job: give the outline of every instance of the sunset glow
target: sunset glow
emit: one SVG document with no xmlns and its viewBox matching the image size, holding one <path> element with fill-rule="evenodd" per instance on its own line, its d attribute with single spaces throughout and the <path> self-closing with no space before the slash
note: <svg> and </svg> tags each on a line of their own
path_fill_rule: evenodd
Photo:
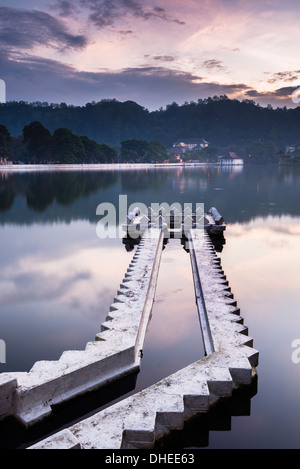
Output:
<svg viewBox="0 0 300 469">
<path fill-rule="evenodd" d="M 292 0 L 282 1 L 206 0 L 188 0 L 184 2 L 166 0 L 141 2 L 137 0 L 76 0 L 36 1 L 4 0 L 0 6 L 1 77 L 7 83 L 7 100 L 44 101 L 83 105 L 90 101 L 111 98 L 115 98 L 121 101 L 134 100 L 151 111 L 174 102 L 182 103 L 225 93 L 230 98 L 251 99 L 262 105 L 295 107 L 290 95 L 299 87 L 300 69 L 298 56 L 299 30 L 298 24 L 299 2 Z"/>
</svg>

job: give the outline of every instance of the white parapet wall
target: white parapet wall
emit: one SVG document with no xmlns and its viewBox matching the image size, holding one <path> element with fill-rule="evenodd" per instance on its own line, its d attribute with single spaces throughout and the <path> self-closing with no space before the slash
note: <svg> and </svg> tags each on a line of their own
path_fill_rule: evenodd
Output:
<svg viewBox="0 0 300 469">
<path fill-rule="evenodd" d="M 230 397 L 234 389 L 252 383 L 258 363 L 258 352 L 253 348 L 253 339 L 249 337 L 220 264 L 220 258 L 216 255 L 208 236 L 203 230 L 191 230 L 190 241 L 195 263 L 192 274 L 199 276 L 205 309 L 212 341 L 212 350 L 207 356 L 142 391 L 135 394 L 58 433 L 35 444 L 29 449 L 68 449 L 72 448 L 91 449 L 106 449 L 153 448 L 156 441 L 173 430 L 182 429 L 185 421 L 200 413 L 206 412 L 222 398 Z"/>
<path fill-rule="evenodd" d="M 37 361 L 29 372 L 5 373 L 0 374 L 0 419 L 12 415 L 22 422 L 26 426 L 30 426 L 51 414 L 53 405 L 61 403 L 89 391 L 94 390 L 128 374 L 139 370 L 141 357 L 147 325 L 151 314 L 163 243 L 161 230 L 150 229 L 146 231 L 129 266 L 108 314 L 107 319 L 101 326 L 101 332 L 97 333 L 95 339 L 87 344 L 85 350 L 73 350 L 64 352 L 57 361 Z"/>
</svg>

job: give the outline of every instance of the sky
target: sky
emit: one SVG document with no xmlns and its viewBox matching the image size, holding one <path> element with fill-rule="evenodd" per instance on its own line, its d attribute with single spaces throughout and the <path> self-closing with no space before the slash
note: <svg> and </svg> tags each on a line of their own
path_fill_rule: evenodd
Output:
<svg viewBox="0 0 300 469">
<path fill-rule="evenodd" d="M 299 105 L 300 73 L 299 45 L 300 41 L 300 0 L 64 0 L 63 0 L 0 0 L 0 79 L 6 84 L 6 101 L 18 101 L 60 103 L 83 106 L 87 103 L 104 99 L 131 100 L 151 111 L 162 108 L 174 102 L 181 104 L 209 97 L 225 95 L 232 99 L 251 99 L 263 106 L 270 104 L 274 107 L 295 107 Z"/>
</svg>

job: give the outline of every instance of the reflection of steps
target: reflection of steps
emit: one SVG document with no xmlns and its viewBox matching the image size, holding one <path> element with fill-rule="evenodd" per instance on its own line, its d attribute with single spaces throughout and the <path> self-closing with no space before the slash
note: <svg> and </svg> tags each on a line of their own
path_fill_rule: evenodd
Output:
<svg viewBox="0 0 300 469">
<path fill-rule="evenodd" d="M 101 332 L 97 334 L 94 341 L 88 343 L 85 350 L 65 351 L 57 361 L 38 361 L 29 372 L 0 374 L 0 418 L 12 415 L 16 417 L 26 426 L 30 426 L 48 416 L 52 411 L 52 406 L 69 400 L 88 391 L 96 389 L 130 373 L 137 372 L 139 368 L 146 330 L 152 308 L 163 241 L 160 230 L 149 230 L 145 234 L 134 256 L 112 305 L 106 322 L 102 324 Z"/>
<path fill-rule="evenodd" d="M 251 415 L 251 398 L 257 393 L 257 380 L 253 380 L 251 385 L 234 392 L 233 396 L 220 402 L 207 413 L 200 413 L 189 421 L 185 422 L 183 431 L 175 431 L 171 432 L 159 441 L 155 446 L 156 451 L 164 450 L 169 452 L 182 451 L 189 449 L 198 449 L 210 447 L 210 437 L 212 432 L 230 432 L 232 428 L 232 423 L 235 417 L 246 417 Z"/>
<path fill-rule="evenodd" d="M 231 396 L 233 391 L 241 386 L 251 384 L 256 373 L 255 368 L 258 362 L 258 352 L 252 348 L 252 339 L 247 336 L 247 329 L 244 325 L 220 264 L 220 259 L 216 256 L 208 235 L 201 230 L 191 230 L 191 246 L 199 275 L 209 329 L 213 343 L 213 350 L 205 357 L 142 391 L 121 401 L 83 421 L 72 426 L 32 446 L 31 448 L 71 448 L 78 447 L 86 449 L 96 448 L 109 449 L 132 448 L 153 448 L 156 442 L 173 430 L 183 429 L 185 423 L 196 415 L 208 412 L 219 401 Z"/>
</svg>

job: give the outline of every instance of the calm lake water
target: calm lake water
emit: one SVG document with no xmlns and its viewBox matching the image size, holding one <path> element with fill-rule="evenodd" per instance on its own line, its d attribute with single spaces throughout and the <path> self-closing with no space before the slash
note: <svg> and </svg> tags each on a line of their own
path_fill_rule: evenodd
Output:
<svg viewBox="0 0 300 469">
<path fill-rule="evenodd" d="M 189 432 L 181 432 L 177 446 L 213 448 L 300 448 L 300 406 L 299 402 L 300 368 L 292 343 L 300 337 L 300 167 L 247 166 L 234 169 L 217 167 L 195 168 L 173 168 L 109 171 L 31 172 L 0 172 L 0 305 L 0 338 L 6 342 L 6 364 L 0 364 L 0 371 L 28 371 L 37 360 L 57 360 L 64 350 L 83 349 L 88 341 L 93 340 L 108 312 L 110 306 L 134 252 L 128 251 L 120 238 L 98 238 L 96 228 L 100 217 L 95 214 L 98 204 L 110 201 L 117 209 L 117 224 L 124 222 L 118 217 L 119 195 L 126 195 L 128 206 L 139 202 L 148 205 L 155 203 L 203 203 L 206 210 L 213 206 L 217 207 L 227 223 L 226 243 L 219 255 L 242 316 L 260 356 L 257 389 L 248 404 L 217 416 L 214 424 L 208 424 L 204 442 L 201 428 L 192 430 L 193 442 L 185 442 Z M 203 356 L 203 349 L 193 287 L 189 257 L 178 240 L 170 240 L 163 252 L 154 308 L 146 339 L 141 371 L 138 376 L 135 390 L 140 390 Z"/>
</svg>

